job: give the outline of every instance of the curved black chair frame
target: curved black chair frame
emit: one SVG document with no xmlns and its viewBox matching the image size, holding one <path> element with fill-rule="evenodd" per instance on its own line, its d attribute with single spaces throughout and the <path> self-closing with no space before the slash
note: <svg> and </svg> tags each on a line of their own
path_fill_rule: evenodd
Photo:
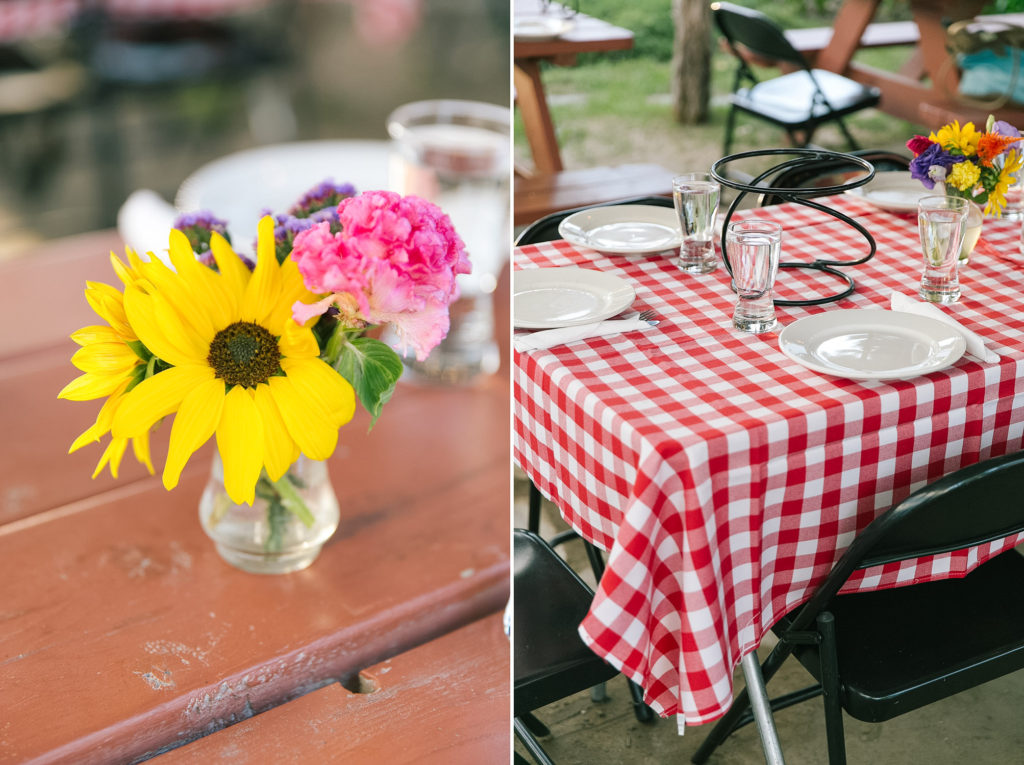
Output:
<svg viewBox="0 0 1024 765">
<path fill-rule="evenodd" d="M 821 187 L 771 187 L 770 192 L 774 197 L 821 211 L 856 229 L 868 243 L 868 251 L 864 256 L 853 260 L 832 260 L 818 259 L 811 262 L 780 262 L 779 268 L 792 269 L 801 268 L 831 275 L 841 280 L 845 286 L 842 290 L 826 297 L 804 300 L 773 300 L 776 306 L 809 306 L 834 302 L 847 297 L 855 291 L 855 282 L 850 276 L 836 268 L 860 265 L 870 260 L 876 252 L 875 240 L 865 227 L 845 214 L 814 201 L 808 198 L 846 192 L 866 184 L 874 178 L 875 168 L 870 162 L 859 156 L 820 149 L 794 149 L 757 150 L 730 155 L 716 161 L 711 168 L 711 176 L 722 185 L 740 192 L 728 208 L 722 226 L 722 257 L 727 270 L 732 276 L 732 268 L 725 247 L 727 227 L 734 213 L 748 193 L 764 194 L 768 189 L 764 183 L 766 179 L 802 166 L 823 161 L 844 161 L 865 171 L 864 175 L 840 184 Z M 764 156 L 788 156 L 792 158 L 765 170 L 747 183 L 725 176 L 726 167 L 737 161 Z"/>
</svg>

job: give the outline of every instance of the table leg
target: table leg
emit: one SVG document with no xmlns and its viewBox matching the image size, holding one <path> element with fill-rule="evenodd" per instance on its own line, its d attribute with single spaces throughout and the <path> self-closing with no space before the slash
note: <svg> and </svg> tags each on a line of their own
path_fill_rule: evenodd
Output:
<svg viewBox="0 0 1024 765">
<path fill-rule="evenodd" d="M 874 16 L 882 0 L 844 0 L 833 22 L 834 34 L 823 51 L 818 56 L 814 64 L 819 68 L 845 74 L 854 55 L 859 48 L 862 35 Z"/>
<path fill-rule="evenodd" d="M 559 173 L 563 167 L 553 123 L 548 106 L 541 77 L 539 61 L 531 59 L 516 59 L 514 69 L 514 83 L 516 91 L 516 102 L 522 118 L 525 131 L 537 170 L 543 173 Z"/>
<path fill-rule="evenodd" d="M 741 661 L 742 668 L 754 716 L 760 735 L 767 765 L 785 765 L 767 693 L 756 654 L 752 652 L 743 657 Z"/>
</svg>

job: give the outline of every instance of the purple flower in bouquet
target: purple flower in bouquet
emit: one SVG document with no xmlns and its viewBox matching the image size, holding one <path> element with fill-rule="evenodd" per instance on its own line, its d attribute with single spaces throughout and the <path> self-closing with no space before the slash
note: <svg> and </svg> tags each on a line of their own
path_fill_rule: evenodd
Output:
<svg viewBox="0 0 1024 765">
<path fill-rule="evenodd" d="M 962 156 L 954 156 L 936 143 L 932 143 L 924 151 L 913 159 L 910 164 L 910 172 L 912 177 L 920 181 L 927 189 L 933 189 L 936 182 L 943 183 L 953 165 L 966 159 Z"/>
<path fill-rule="evenodd" d="M 350 183 L 337 184 L 332 179 L 327 179 L 305 193 L 288 211 L 288 215 L 298 218 L 308 218 L 328 207 L 334 212 L 342 200 L 355 196 L 357 189 Z"/>
<path fill-rule="evenodd" d="M 210 240 L 213 232 L 217 232 L 230 242 L 226 221 L 218 218 L 208 211 L 199 211 L 180 215 L 171 227 L 181 231 L 185 234 L 193 250 L 201 260 L 209 260 L 208 265 L 212 264 L 213 260 L 210 254 Z"/>
</svg>

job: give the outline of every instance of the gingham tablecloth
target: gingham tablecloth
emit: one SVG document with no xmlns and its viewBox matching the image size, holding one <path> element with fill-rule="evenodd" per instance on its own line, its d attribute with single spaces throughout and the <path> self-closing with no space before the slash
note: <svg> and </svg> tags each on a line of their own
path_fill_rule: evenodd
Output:
<svg viewBox="0 0 1024 765">
<path fill-rule="evenodd" d="M 862 527 L 913 490 L 963 466 L 1024 447 L 1024 257 L 1019 252 L 1020 224 L 992 219 L 961 278 L 963 298 L 945 310 L 985 338 L 1002 359 L 988 366 L 966 355 L 950 368 L 901 382 L 860 382 L 814 373 L 780 353 L 777 335 L 748 336 L 730 328 L 735 299 L 724 266 L 705 276 L 684 274 L 665 257 L 607 256 L 560 241 L 516 249 L 515 268 L 580 266 L 617 275 L 636 286 L 635 310 L 655 310 L 662 322 L 651 330 L 594 339 L 514 356 L 514 458 L 575 530 L 609 552 L 606 571 L 579 634 L 592 649 L 645 688 L 645 701 L 663 715 L 677 714 L 680 725 L 705 723 L 721 716 L 732 701 L 732 670 L 784 613 L 805 600 Z M 858 287 L 852 298 L 820 307 L 776 309 L 784 325 L 814 312 L 888 306 L 892 289 L 915 295 L 923 264 L 915 220 L 876 210 L 857 198 L 835 197 L 829 203 L 859 219 L 877 239 L 878 253 L 869 263 L 850 269 Z M 783 261 L 857 257 L 866 244 L 852 229 L 808 208 L 787 204 L 754 212 L 784 224 Z M 1021 540 L 1012 537 L 957 555 L 950 554 L 862 572 L 852 589 L 866 590 L 959 575 Z M 836 284 L 801 270 L 782 270 L 777 281 L 777 297 L 794 299 L 834 290 Z"/>
</svg>

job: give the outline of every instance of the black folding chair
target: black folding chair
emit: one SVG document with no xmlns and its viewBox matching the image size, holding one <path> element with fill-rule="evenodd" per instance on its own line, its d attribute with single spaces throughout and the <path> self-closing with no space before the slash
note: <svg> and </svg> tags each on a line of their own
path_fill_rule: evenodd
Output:
<svg viewBox="0 0 1024 765">
<path fill-rule="evenodd" d="M 673 199 L 656 195 L 625 199 L 601 205 L 591 205 L 553 213 L 530 224 L 521 232 L 515 243 L 518 246 L 550 241 L 560 238 L 558 227 L 562 220 L 571 215 L 582 210 L 611 205 L 640 204 L 668 207 L 673 207 Z M 570 540 L 579 539 L 583 542 L 586 554 L 596 580 L 600 581 L 604 571 L 604 561 L 601 551 L 589 541 L 581 538 L 572 529 L 559 533 L 547 542 L 554 548 Z M 530 481 L 528 499 L 528 515 L 527 530 L 535 534 L 539 533 L 542 496 L 534 483 Z M 646 723 L 654 720 L 653 711 L 643 702 L 643 690 L 631 680 L 627 682 L 632 696 L 635 716 L 639 722 Z"/>
<path fill-rule="evenodd" d="M 807 147 L 820 124 L 835 122 L 853 150 L 859 147 L 843 121 L 843 117 L 879 104 L 880 96 L 879 88 L 864 85 L 834 72 L 811 68 L 802 54 L 792 46 L 781 29 L 763 13 L 725 2 L 713 2 L 711 6 L 713 17 L 731 52 L 738 60 L 724 140 L 724 155 L 730 155 L 737 113 L 741 111 L 783 128 L 796 146 Z M 758 58 L 789 65 L 797 70 L 763 82 L 758 80 L 748 64 L 747 56 L 751 54 Z"/>
<path fill-rule="evenodd" d="M 514 731 L 538 764 L 553 765 L 531 730 L 536 724 L 531 718 L 534 710 L 610 679 L 619 673 L 592 652 L 579 638 L 577 628 L 589 609 L 593 593 L 571 568 L 537 534 L 517 528 L 514 532 L 514 604 L 513 635 L 514 657 Z"/>
<path fill-rule="evenodd" d="M 923 488 L 872 522 L 861 532 L 808 602 L 787 614 L 771 628 L 780 641 L 761 667 L 766 683 L 792 653 L 811 674 L 818 684 L 771 701 L 771 710 L 778 710 L 820 694 L 824 699 L 829 765 L 846 763 L 842 712 L 865 722 L 881 722 L 966 690 L 1024 667 L 1024 558 L 1014 548 L 988 561 L 964 577 L 870 592 L 838 595 L 841 588 L 854 572 L 883 564 L 972 547 L 1024 531 L 1024 452 L 987 460 L 955 472 Z M 751 721 L 747 691 L 743 691 L 691 759 L 702 764 L 733 731 Z"/>
</svg>

